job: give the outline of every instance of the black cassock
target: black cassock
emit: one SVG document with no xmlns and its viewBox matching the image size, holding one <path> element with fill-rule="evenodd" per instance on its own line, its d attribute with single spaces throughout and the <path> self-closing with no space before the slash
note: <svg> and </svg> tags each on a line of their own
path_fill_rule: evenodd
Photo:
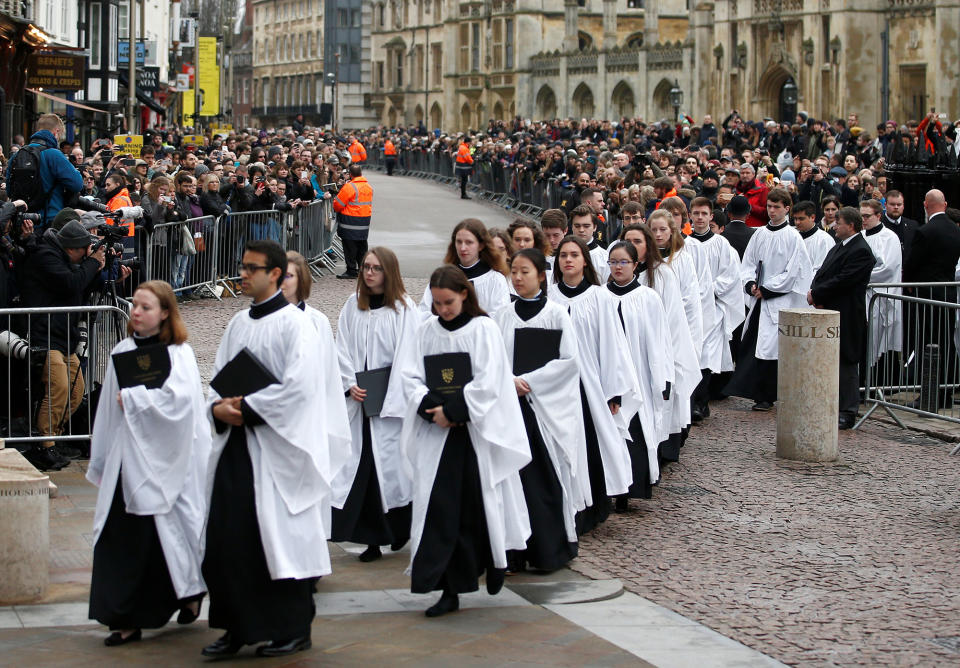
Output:
<svg viewBox="0 0 960 668">
<path fill-rule="evenodd" d="M 233 427 L 217 464 L 206 532 L 206 548 L 202 570 L 210 595 L 209 626 L 229 631 L 234 641 L 249 644 L 267 640 L 284 641 L 308 635 L 315 613 L 313 595 L 317 578 L 272 580 L 268 569 L 257 518 L 253 471 L 246 440 L 244 427 Z M 252 427 L 257 418 L 245 408 L 245 421 Z"/>
<path fill-rule="evenodd" d="M 758 301 L 750 313 L 743 336 L 738 349 L 736 367 L 728 384 L 723 390 L 724 395 L 744 397 L 757 402 L 775 402 L 777 398 L 777 380 L 778 364 L 777 360 L 765 360 L 755 357 L 761 311 L 761 305 Z"/>
<path fill-rule="evenodd" d="M 584 419 L 588 473 L 591 489 L 591 505 L 576 513 L 575 519 L 577 535 L 583 535 L 604 522 L 609 517 L 610 503 L 606 488 L 606 481 L 597 433 L 582 381 L 580 387 L 581 401 Z"/>
</svg>

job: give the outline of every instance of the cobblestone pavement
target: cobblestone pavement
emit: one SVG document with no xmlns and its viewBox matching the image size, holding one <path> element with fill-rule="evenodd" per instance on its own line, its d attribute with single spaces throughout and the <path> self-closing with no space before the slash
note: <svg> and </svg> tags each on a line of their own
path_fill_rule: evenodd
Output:
<svg viewBox="0 0 960 668">
<path fill-rule="evenodd" d="M 840 432 L 841 462 L 825 466 L 780 461 L 774 456 L 775 414 L 752 413 L 747 402 L 731 399 L 715 405 L 714 415 L 694 430 L 677 463 L 667 471 L 652 500 L 639 502 L 628 514 L 616 515 L 581 542 L 580 561 L 605 574 L 623 579 L 626 588 L 790 665 L 959 665 L 960 608 L 960 503 L 957 496 L 960 477 L 948 443 L 869 420 L 858 432 Z"/>
</svg>

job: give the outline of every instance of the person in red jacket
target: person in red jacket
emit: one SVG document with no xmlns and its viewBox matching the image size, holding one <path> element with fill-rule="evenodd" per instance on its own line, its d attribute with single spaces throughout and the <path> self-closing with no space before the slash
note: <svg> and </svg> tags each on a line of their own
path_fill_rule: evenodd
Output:
<svg viewBox="0 0 960 668">
<path fill-rule="evenodd" d="M 461 140 L 456 157 L 455 173 L 460 179 L 461 199 L 471 199 L 466 193 L 467 182 L 472 172 L 473 159 L 469 141 L 465 135 Z"/>
<path fill-rule="evenodd" d="M 758 180 L 753 165 L 749 163 L 742 163 L 739 168 L 740 177 L 736 187 L 737 194 L 741 195 L 747 198 L 750 204 L 751 211 L 745 222 L 748 227 L 762 227 L 768 222 L 769 218 L 766 211 L 766 204 L 769 188 Z"/>
</svg>

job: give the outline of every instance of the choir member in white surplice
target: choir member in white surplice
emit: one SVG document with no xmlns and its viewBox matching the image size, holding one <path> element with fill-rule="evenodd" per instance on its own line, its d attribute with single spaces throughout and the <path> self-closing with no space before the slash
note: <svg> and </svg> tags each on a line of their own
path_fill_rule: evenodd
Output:
<svg viewBox="0 0 960 668">
<path fill-rule="evenodd" d="M 495 594 L 502 588 L 509 550 L 523 550 L 531 533 L 519 472 L 530 460 L 530 452 L 508 360 L 498 325 L 480 309 L 472 286 L 461 268 L 446 264 L 433 272 L 428 285 L 436 314 L 418 328 L 413 361 L 404 379 L 407 408 L 401 439 L 403 451 L 413 483 L 410 572 L 412 593 L 425 593 L 442 589 L 442 598 L 425 612 L 430 618 L 459 609 L 459 594 L 478 590 L 478 576 L 485 571 L 487 592 Z M 443 364 L 437 377 L 427 377 L 428 356 L 448 355 L 429 359 Z M 461 386 L 460 380 L 467 372 L 460 352 L 468 355 L 471 379 Z"/>
<path fill-rule="evenodd" d="M 120 389 L 111 357 L 108 362 L 91 441 L 91 456 L 86 478 L 99 487 L 94 520 L 94 550 L 89 615 L 114 631 L 105 641 L 109 647 L 139 640 L 142 628 L 161 628 L 179 608 L 178 623 L 195 621 L 206 588 L 200 570 L 200 537 L 205 517 L 204 481 L 210 450 L 210 435 L 199 372 L 171 287 L 163 281 L 141 283 L 132 299 L 131 317 L 127 329 L 129 336 L 114 347 L 113 354 L 164 347 L 170 361 L 170 372 L 160 387 L 148 389 L 143 384 Z"/>
<path fill-rule="evenodd" d="M 903 292 L 899 287 L 879 289 L 867 289 L 866 296 L 867 315 L 870 322 L 872 347 L 868 352 L 867 364 L 860 373 L 864 376 L 867 365 L 877 365 L 877 373 L 874 377 L 875 384 L 887 384 L 885 376 L 883 363 L 876 364 L 887 351 L 902 351 L 903 329 L 902 302 L 894 299 L 877 299 L 873 307 L 872 318 L 870 311 L 871 298 L 879 291 L 898 296 Z M 870 283 L 899 283 L 902 278 L 902 247 L 898 235 L 882 222 L 883 211 L 880 203 L 875 200 L 866 200 L 860 203 L 860 211 L 863 222 L 862 233 L 876 259 L 876 263 L 871 274 Z"/>
<path fill-rule="evenodd" d="M 542 571 L 552 571 L 562 567 L 578 554 L 574 514 L 585 507 L 586 501 L 576 480 L 580 470 L 586 471 L 586 454 L 582 412 L 579 404 L 570 405 L 569 397 L 579 394 L 578 346 L 573 325 L 565 309 L 547 298 L 541 286 L 546 276 L 545 257 L 539 249 L 527 248 L 514 254 L 511 264 L 512 283 L 517 295 L 512 305 L 499 311 L 494 317 L 501 330 L 508 359 L 514 363 L 514 382 L 533 459 L 520 472 L 532 530 L 525 551 L 510 553 L 510 570 L 515 572 L 529 566 Z M 550 360 L 535 369 L 527 363 L 518 374 L 517 363 L 525 364 L 515 340 L 519 329 L 522 336 L 535 336 L 544 346 L 546 337 L 559 337 L 555 351 L 551 339 Z"/>
<path fill-rule="evenodd" d="M 606 282 L 609 276 L 609 268 L 607 264 L 607 250 L 599 244 L 596 238 L 596 234 L 598 226 L 598 221 L 593 209 L 586 205 L 579 205 L 570 212 L 570 227 L 573 235 L 580 239 L 587 245 L 590 260 L 597 275 L 598 281 L 602 284 Z"/>
<path fill-rule="evenodd" d="M 690 398 L 701 377 L 698 359 L 684 310 L 677 277 L 669 265 L 663 262 L 659 253 L 655 238 L 648 225 L 634 225 L 626 226 L 621 234 L 623 239 L 632 243 L 637 251 L 640 264 L 638 268 L 641 281 L 656 292 L 660 298 L 666 315 L 670 344 L 661 351 L 661 355 L 668 365 L 672 364 L 673 370 L 672 379 L 668 370 L 669 390 L 665 395 L 667 399 L 660 437 L 659 456 L 663 462 L 676 462 L 679 458 L 679 452 L 686 426 L 690 423 L 691 405 Z M 648 224 L 668 225 L 669 213 L 656 211 L 651 214 Z"/>
<path fill-rule="evenodd" d="M 691 218 L 693 225 L 693 232 L 690 238 L 698 242 L 695 247 L 699 261 L 708 267 L 702 275 L 709 275 L 711 282 L 707 287 L 710 297 L 705 303 L 705 308 L 714 310 L 713 318 L 704 318 L 704 340 L 701 357 L 701 380 L 693 395 L 692 418 L 694 422 L 710 415 L 708 402 L 711 376 L 725 371 L 724 360 L 728 360 L 729 370 L 733 370 L 729 352 L 729 343 L 734 331 L 744 321 L 744 298 L 740 276 L 740 258 L 727 240 L 710 230 L 710 223 L 713 217 L 713 205 L 708 198 L 698 197 L 691 202 Z M 708 329 L 707 322 L 712 322 Z"/>
<path fill-rule="evenodd" d="M 356 292 L 350 296 L 340 313 L 337 331 L 341 390 L 347 392 L 352 439 L 351 454 L 334 483 L 335 496 L 348 495 L 342 509 L 334 509 L 332 540 L 360 543 L 369 546 L 359 559 L 365 563 L 381 557 L 380 545 L 390 545 L 392 550 L 398 551 L 410 538 L 412 483 L 403 464 L 400 439 L 407 400 L 403 390 L 404 367 L 411 362 L 417 328 L 422 320 L 414 302 L 406 293 L 396 255 L 385 247 L 374 247 L 367 252 L 361 264 Z M 364 404 L 370 392 L 358 384 L 357 373 L 388 369 L 386 388 L 379 411 L 367 416 Z"/>
<path fill-rule="evenodd" d="M 667 321 L 661 300 L 655 291 L 642 283 L 637 275 L 640 263 L 636 248 L 630 241 L 619 241 L 609 248 L 611 280 L 605 285 L 618 302 L 617 308 L 637 378 L 641 401 L 638 413 L 629 424 L 630 441 L 628 447 L 631 455 L 633 481 L 628 494 L 617 497 L 617 509 L 621 511 L 628 509 L 628 498 L 651 498 L 652 485 L 659 480 L 658 446 L 663 428 L 663 421 L 668 383 L 674 378 L 673 360 L 662 352 L 671 346 Z"/>
<path fill-rule="evenodd" d="M 510 303 L 510 293 L 508 281 L 506 260 L 493 244 L 492 238 L 484 224 L 479 220 L 470 218 L 462 221 L 454 227 L 443 263 L 459 266 L 467 276 L 474 288 L 481 309 L 491 314 Z M 432 297 L 428 286 L 418 307 L 424 317 L 429 317 L 432 311 Z"/>
<path fill-rule="evenodd" d="M 240 269 L 243 293 L 254 298 L 251 308 L 235 315 L 225 330 L 215 361 L 215 375 L 244 349 L 279 381 L 247 395 L 222 397 L 211 387 L 209 399 L 215 431 L 208 475 L 209 514 L 205 529 L 203 572 L 211 597 L 210 626 L 226 630 L 225 635 L 202 651 L 205 656 L 219 658 L 236 654 L 244 645 L 270 641 L 256 649 L 260 656 L 282 656 L 311 647 L 310 630 L 315 611 L 313 597 L 316 579 L 331 572 L 326 530 L 329 525 L 332 480 L 342 464 L 343 453 L 330 447 L 328 406 L 318 381 L 329 366 L 322 356 L 336 354 L 334 349 L 321 350 L 312 320 L 285 299 L 280 288 L 287 266 L 287 257 L 278 243 L 265 240 L 247 242 Z"/>
<path fill-rule="evenodd" d="M 580 475 L 578 480 L 588 494 L 588 507 L 577 515 L 577 528 L 579 535 L 585 533 L 604 521 L 609 516 L 609 497 L 628 493 L 632 478 L 631 459 L 625 440 L 629 437 L 629 422 L 639 409 L 640 398 L 624 332 L 617 315 L 616 303 L 609 291 L 599 286 L 585 242 L 577 237 L 567 236 L 559 246 L 547 297 L 569 311 L 578 339 L 580 375 L 580 396 L 583 412 L 586 441 L 587 476 Z"/>
<path fill-rule="evenodd" d="M 806 297 L 812 278 L 810 261 L 800 233 L 787 222 L 791 201 L 790 195 L 784 189 L 774 189 L 768 194 L 767 207 L 770 223 L 757 229 L 750 239 L 742 261 L 741 278 L 749 298 L 750 311 L 737 357 L 737 367 L 724 392 L 731 396 L 739 396 L 754 400 L 753 410 L 766 411 L 771 409 L 777 395 L 778 315 L 782 308 L 803 308 L 807 306 Z"/>
<path fill-rule="evenodd" d="M 791 214 L 792 221 L 803 239 L 811 264 L 813 276 L 818 271 L 828 253 L 836 244 L 836 239 L 821 228 L 816 222 L 816 207 L 812 202 L 802 201 L 792 207 Z"/>
</svg>

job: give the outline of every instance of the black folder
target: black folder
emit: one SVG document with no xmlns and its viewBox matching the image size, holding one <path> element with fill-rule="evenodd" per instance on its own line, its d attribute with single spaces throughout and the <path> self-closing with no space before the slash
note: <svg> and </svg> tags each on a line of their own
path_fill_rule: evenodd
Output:
<svg viewBox="0 0 960 668">
<path fill-rule="evenodd" d="M 154 389 L 162 387 L 170 373 L 171 365 L 167 344 L 153 344 L 147 346 L 139 347 L 130 351 L 112 354 L 112 358 L 119 388 L 123 389 L 140 385 L 144 385 L 146 389 Z"/>
<path fill-rule="evenodd" d="M 392 366 L 381 368 L 359 372 L 355 374 L 358 387 L 367 391 L 366 397 L 362 403 L 363 411 L 366 417 L 379 416 L 387 391 Z"/>
<path fill-rule="evenodd" d="M 456 352 L 424 356 L 425 381 L 430 391 L 447 401 L 452 399 L 462 401 L 464 386 L 473 379 L 470 354 L 466 352 Z"/>
<path fill-rule="evenodd" d="M 245 347 L 229 362 L 220 370 L 209 384 L 221 397 L 233 397 L 250 395 L 272 384 L 281 382 Z"/>
<path fill-rule="evenodd" d="M 513 364 L 513 372 L 516 377 L 542 367 L 552 360 L 559 359 L 562 330 L 554 329 L 529 327 L 515 329 Z"/>
</svg>

